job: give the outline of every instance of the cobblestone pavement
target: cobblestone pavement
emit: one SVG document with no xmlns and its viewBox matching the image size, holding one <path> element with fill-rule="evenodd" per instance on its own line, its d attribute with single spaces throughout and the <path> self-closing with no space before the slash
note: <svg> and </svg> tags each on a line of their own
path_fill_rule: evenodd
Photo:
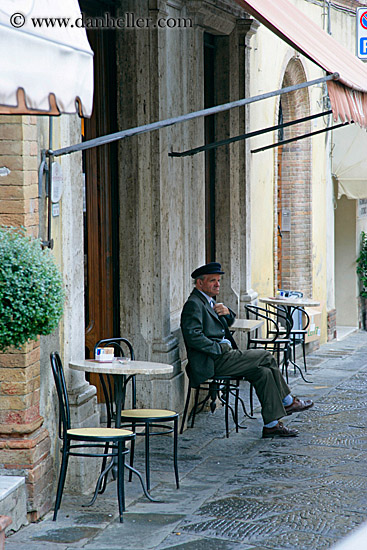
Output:
<svg viewBox="0 0 367 550">
<path fill-rule="evenodd" d="M 5 550 L 68 550 L 78 548 L 89 550 L 266 550 L 296 549 L 315 550 L 330 548 L 367 519 L 367 432 L 366 428 L 367 384 L 367 332 L 357 332 L 342 341 L 327 344 L 308 356 L 308 378 L 314 382 L 308 385 L 290 372 L 290 385 L 294 394 L 315 399 L 314 409 L 285 418 L 285 423 L 300 430 L 299 438 L 261 440 L 261 420 L 258 409 L 255 419 L 244 419 L 240 432 L 231 431 L 229 439 L 225 438 L 223 409 L 199 414 L 194 429 L 185 430 L 179 441 L 180 490 L 175 489 L 171 455 L 172 440 L 168 437 L 155 438 L 152 459 L 153 496 L 163 502 L 151 503 L 142 497 L 137 481 L 127 484 L 127 508 L 122 525 L 118 521 L 115 483 L 110 483 L 105 494 L 99 496 L 93 507 L 83 508 L 88 496 L 64 495 L 57 522 L 53 522 L 51 513 L 38 523 L 29 525 L 6 539 Z M 136 466 L 143 469 L 141 444 Z M 242 394 L 248 399 L 248 384 L 243 383 Z"/>
</svg>

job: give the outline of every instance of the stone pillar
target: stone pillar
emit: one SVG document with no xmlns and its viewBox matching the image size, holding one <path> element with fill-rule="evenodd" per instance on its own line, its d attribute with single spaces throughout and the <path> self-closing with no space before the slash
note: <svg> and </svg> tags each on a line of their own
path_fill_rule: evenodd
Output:
<svg viewBox="0 0 367 550">
<path fill-rule="evenodd" d="M 183 237 L 182 266 L 182 286 L 183 292 L 179 306 L 179 310 L 193 289 L 190 273 L 197 267 L 205 263 L 205 217 L 202 209 L 197 205 L 205 205 L 205 158 L 202 153 L 194 156 L 180 159 L 172 159 L 172 172 L 182 165 L 183 207 L 184 212 L 183 221 L 184 226 Z M 185 69 L 185 79 L 182 94 L 183 103 L 181 108 L 182 114 L 199 110 L 204 108 L 204 24 L 205 18 L 200 12 L 203 3 L 194 0 L 186 2 L 187 11 L 185 15 L 191 19 L 193 25 L 183 33 L 182 52 L 182 65 Z M 205 139 L 203 118 L 198 118 L 176 129 L 182 134 L 181 144 L 181 150 L 191 149 L 194 144 L 204 144 Z"/>
<path fill-rule="evenodd" d="M 232 307 L 239 317 L 245 317 L 244 306 L 255 299 L 258 294 L 251 289 L 250 253 L 251 239 L 250 200 L 250 180 L 248 172 L 249 147 L 246 140 L 219 147 L 216 151 L 216 239 L 217 258 L 225 268 L 225 273 L 222 286 L 223 300 Z M 251 20 L 239 19 L 229 36 L 217 37 L 216 71 L 215 78 L 217 90 L 217 104 L 222 104 L 249 96 L 249 74 L 247 49 L 249 38 L 254 31 Z M 218 114 L 216 118 L 216 140 L 226 139 L 246 133 L 248 126 L 248 112 L 246 107 L 241 107 Z M 244 335 L 238 335 L 237 342 L 241 348 L 246 345 Z"/>
<path fill-rule="evenodd" d="M 27 505 L 28 519 L 32 521 L 37 519 L 51 508 L 51 494 L 53 481 L 52 460 L 50 454 L 50 438 L 48 432 L 43 426 L 43 418 L 39 415 L 40 391 L 40 351 L 39 342 L 30 342 L 23 346 L 21 350 L 11 350 L 7 353 L 0 355 L 0 470 L 8 474 L 25 475 L 28 498 Z M 0 116 L 0 165 L 8 168 L 11 172 L 2 179 L 0 189 L 0 224 L 26 227 L 28 233 L 38 237 L 38 172 L 37 119 L 33 116 Z"/>
<path fill-rule="evenodd" d="M 250 165 L 250 144 L 249 140 L 244 140 L 241 145 L 240 164 L 241 184 L 240 182 L 239 197 L 241 226 L 240 249 L 241 266 L 240 277 L 240 317 L 244 316 L 244 306 L 255 301 L 258 295 L 256 291 L 252 289 L 251 282 L 251 210 Z M 238 20 L 236 28 L 238 36 L 239 46 L 240 81 L 241 97 L 250 97 L 250 80 L 251 76 L 249 60 L 250 40 L 260 26 L 258 22 L 252 19 Z M 241 132 L 245 133 L 249 131 L 250 124 L 249 117 L 250 106 L 245 106 Z"/>
<path fill-rule="evenodd" d="M 170 267 L 167 195 L 162 182 L 165 177 L 161 162 L 167 162 L 167 151 L 162 152 L 161 131 L 156 131 L 127 140 L 122 140 L 119 145 L 120 183 L 120 271 L 121 335 L 127 337 L 133 344 L 137 359 L 158 361 L 174 365 L 175 369 L 173 376 L 163 376 L 149 380 L 143 376 L 138 383 L 138 405 L 178 408 L 179 404 L 174 396 L 179 392 L 172 391 L 174 385 L 180 384 L 180 365 L 177 339 L 172 336 L 170 328 Z M 122 68 L 119 77 L 119 128 L 128 128 L 165 118 L 165 111 L 161 112 L 161 105 L 166 93 L 163 76 L 166 32 L 152 26 L 147 29 L 132 29 L 118 35 L 117 65 Z M 157 18 L 167 16 L 163 2 L 157 2 L 156 9 L 148 9 L 146 2 L 133 2 L 130 9 L 143 17 Z"/>
</svg>

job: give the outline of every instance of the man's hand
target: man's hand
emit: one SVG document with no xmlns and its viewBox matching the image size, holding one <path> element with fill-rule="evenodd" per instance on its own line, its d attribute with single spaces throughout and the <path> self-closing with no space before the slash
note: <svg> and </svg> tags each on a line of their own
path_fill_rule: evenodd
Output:
<svg viewBox="0 0 367 550">
<path fill-rule="evenodd" d="M 216 303 L 214 306 L 214 310 L 217 314 L 218 316 L 229 315 L 229 309 L 222 303 Z"/>
</svg>

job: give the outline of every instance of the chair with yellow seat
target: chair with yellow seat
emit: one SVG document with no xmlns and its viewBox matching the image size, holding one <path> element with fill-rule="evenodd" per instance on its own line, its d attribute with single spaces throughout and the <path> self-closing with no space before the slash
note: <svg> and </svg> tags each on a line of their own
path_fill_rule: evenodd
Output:
<svg viewBox="0 0 367 550">
<path fill-rule="evenodd" d="M 150 440 L 151 436 L 173 434 L 173 460 L 176 485 L 177 489 L 179 488 L 178 459 L 178 423 L 179 415 L 174 411 L 163 409 L 137 408 L 137 409 L 122 410 L 121 415 L 121 425 L 130 429 L 138 436 L 143 436 L 145 440 L 145 463 L 146 485 L 148 492 L 150 491 Z M 135 441 L 132 440 L 130 452 L 130 466 L 133 467 L 134 461 Z M 131 471 L 128 479 L 131 480 Z M 136 429 L 143 428 L 142 431 Z"/>
<path fill-rule="evenodd" d="M 128 376 L 125 382 L 133 381 L 132 408 L 128 409 L 123 409 L 121 415 L 121 427 L 129 426 L 133 432 L 138 436 L 144 436 L 145 440 L 145 464 L 146 486 L 147 490 L 150 491 L 150 440 L 151 436 L 173 434 L 173 460 L 176 485 L 179 489 L 178 460 L 178 421 L 179 415 L 175 411 L 160 409 L 136 408 L 135 383 L 135 376 Z M 103 389 L 106 402 L 107 412 L 107 426 L 111 427 L 116 418 L 116 412 L 114 406 L 114 398 L 113 394 L 114 390 L 113 382 L 111 375 L 101 374 L 100 378 Z M 111 338 L 100 340 L 95 346 L 94 353 L 101 344 L 114 347 L 116 356 L 123 357 L 130 355 L 131 360 L 135 359 L 134 351 L 131 343 L 126 338 Z M 130 468 L 133 468 L 135 448 L 135 440 L 132 440 L 130 450 Z M 131 481 L 133 470 L 130 470 L 129 477 L 129 481 Z M 128 348 L 124 351 L 122 347 L 124 344 Z M 138 431 L 137 428 L 144 428 Z"/>
<path fill-rule="evenodd" d="M 123 522 L 123 512 L 125 508 L 124 474 L 125 464 L 125 455 L 129 452 L 125 445 L 127 441 L 133 442 L 136 436 L 132 431 L 123 429 L 92 427 L 71 429 L 69 401 L 61 358 L 57 352 L 53 352 L 49 355 L 58 397 L 59 409 L 59 436 L 62 442 L 61 452 L 62 456 L 53 518 L 55 522 L 60 507 L 69 460 L 69 456 L 90 457 L 99 457 L 106 461 L 108 457 L 117 462 L 117 492 L 120 522 Z"/>
</svg>

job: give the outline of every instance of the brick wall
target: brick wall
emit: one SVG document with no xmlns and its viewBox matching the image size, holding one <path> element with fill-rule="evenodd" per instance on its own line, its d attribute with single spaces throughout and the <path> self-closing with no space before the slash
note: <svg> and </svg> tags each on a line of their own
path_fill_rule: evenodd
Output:
<svg viewBox="0 0 367 550">
<path fill-rule="evenodd" d="M 46 429 L 42 427 L 43 419 L 39 413 L 40 391 L 40 351 L 39 342 L 30 342 L 23 346 L 21 350 L 11 350 L 7 353 L 0 354 L 0 470 L 10 474 L 25 476 L 28 496 L 27 505 L 28 516 L 31 521 L 38 519 L 51 508 L 51 500 L 53 479 L 52 460 L 50 454 L 50 438 Z M 11 172 L 6 176 L 0 178 L 0 225 L 24 226 L 29 234 L 38 236 L 39 219 L 38 180 L 38 164 L 37 119 L 33 116 L 9 116 L 1 115 L 0 120 L 0 167 L 7 167 Z"/>
<path fill-rule="evenodd" d="M 308 296 L 312 296 L 312 257 L 311 222 L 311 143 L 309 138 L 283 145 L 282 151 L 280 175 L 277 182 L 277 186 L 281 185 L 281 209 L 289 209 L 291 220 L 291 231 L 282 230 L 281 255 L 282 268 L 281 273 L 281 286 L 285 289 L 299 290 Z M 304 89 L 283 95 L 281 100 L 284 122 L 301 118 L 310 114 L 308 90 Z M 291 86 L 306 80 L 301 62 L 296 58 L 290 61 L 283 80 L 282 87 Z M 284 129 L 284 140 L 310 132 L 310 123 L 302 123 Z M 275 288 L 278 284 L 276 266 L 275 269 Z M 277 265 L 277 257 L 278 251 L 276 247 L 275 254 L 275 266 Z M 277 187 L 274 201 L 277 203 Z"/>
</svg>

